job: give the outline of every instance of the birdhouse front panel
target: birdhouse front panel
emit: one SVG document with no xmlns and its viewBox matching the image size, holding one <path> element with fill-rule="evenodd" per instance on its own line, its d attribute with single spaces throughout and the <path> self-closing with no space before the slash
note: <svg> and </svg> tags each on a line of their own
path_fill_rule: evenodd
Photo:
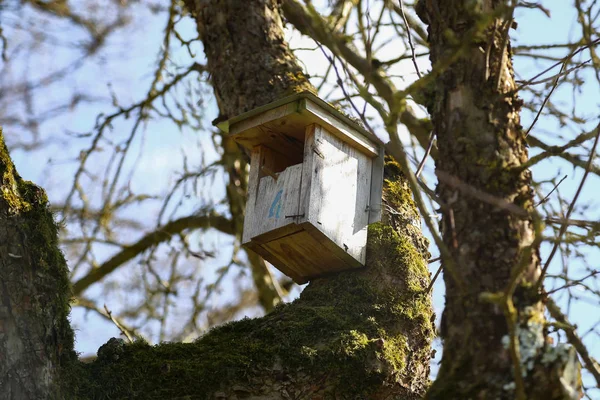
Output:
<svg viewBox="0 0 600 400">
<path fill-rule="evenodd" d="M 301 93 L 230 119 L 224 128 L 231 132 L 237 142 L 252 150 L 243 238 L 243 245 L 257 253 L 298 283 L 304 283 L 312 278 L 343 270 L 362 267 L 366 260 L 367 224 L 379 221 L 383 174 L 383 150 L 375 138 L 340 112 L 310 93 Z"/>
<path fill-rule="evenodd" d="M 243 243 L 247 243 L 254 237 L 270 232 L 294 222 L 298 214 L 303 163 L 292 165 L 280 171 L 279 163 L 280 154 L 264 146 L 255 146 L 251 155 L 251 169 L 249 178 L 247 203 L 244 224 Z"/>
</svg>

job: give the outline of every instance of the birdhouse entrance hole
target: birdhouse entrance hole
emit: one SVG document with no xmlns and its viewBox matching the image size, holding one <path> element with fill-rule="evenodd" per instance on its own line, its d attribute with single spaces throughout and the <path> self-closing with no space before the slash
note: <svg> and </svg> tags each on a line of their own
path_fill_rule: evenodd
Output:
<svg viewBox="0 0 600 400">
<path fill-rule="evenodd" d="M 366 258 L 367 225 L 380 219 L 381 196 L 383 173 L 383 150 L 370 134 L 329 105 L 310 93 L 302 93 L 254 110 L 228 121 L 225 127 L 236 141 L 251 150 L 251 163 L 242 244 L 260 255 L 298 283 L 329 273 L 363 266 Z"/>
</svg>

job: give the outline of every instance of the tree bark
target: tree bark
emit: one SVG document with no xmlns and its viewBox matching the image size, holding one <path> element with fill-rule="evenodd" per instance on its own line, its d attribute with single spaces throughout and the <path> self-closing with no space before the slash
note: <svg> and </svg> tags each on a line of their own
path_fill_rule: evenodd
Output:
<svg viewBox="0 0 600 400">
<path fill-rule="evenodd" d="M 66 263 L 57 245 L 57 230 L 52 218 L 44 191 L 30 182 L 22 180 L 9 157 L 0 127 L 0 391 L 2 399 L 32 400 L 62 397 L 61 374 L 76 357 L 73 348 L 73 334 L 68 320 L 70 291 Z"/>
<path fill-rule="evenodd" d="M 434 99 L 431 113 L 438 144 L 436 172 L 440 181 L 437 192 L 442 203 L 442 233 L 466 289 L 462 290 L 450 274 L 445 274 L 446 303 L 441 326 L 444 350 L 440 372 L 429 393 L 431 399 L 461 398 L 465 399 L 566 398 L 564 392 L 582 390 L 575 373 L 563 385 L 559 382 L 569 363 L 574 363 L 572 350 L 552 347 L 548 342 L 544 322 L 542 298 L 535 289 L 539 273 L 540 261 L 534 221 L 531 216 L 534 210 L 530 171 L 519 168 L 528 158 L 526 138 L 518 117 L 522 102 L 515 91 L 509 34 L 513 10 L 508 1 L 490 0 L 467 2 L 460 0 L 421 0 L 418 10 L 428 26 L 434 80 Z M 521 209 L 523 213 L 514 213 L 482 200 L 481 192 Z M 554 352 L 562 352 L 561 357 L 543 358 Z"/>
<path fill-rule="evenodd" d="M 189 0 L 185 3 L 195 17 L 207 60 L 207 66 L 220 114 L 214 122 L 225 120 L 289 94 L 312 88 L 285 42 L 277 1 L 231 1 Z M 226 134 L 222 134 L 224 167 L 229 177 L 226 191 L 238 238 L 241 239 L 247 190 L 246 186 L 248 159 L 235 142 L 228 138 Z M 248 257 L 252 270 L 252 277 L 259 296 L 260 303 L 267 312 L 271 311 L 282 299 L 278 284 L 274 282 L 263 260 L 249 252 Z"/>
<path fill-rule="evenodd" d="M 280 306 L 263 318 L 237 322 L 215 329 L 193 344 L 162 344 L 152 347 L 140 342 L 128 347 L 115 338 L 101 348 L 96 362 L 85 366 L 85 384 L 78 391 L 93 398 L 113 397 L 176 398 L 186 396 L 201 398 L 375 398 L 417 399 L 422 397 L 428 385 L 430 346 L 434 333 L 432 308 L 428 289 L 427 244 L 419 229 L 419 218 L 406 182 L 397 164 L 388 159 L 384 195 L 385 202 L 395 213 L 384 216 L 384 222 L 370 226 L 366 269 L 313 280 L 294 303 Z M 278 4 L 275 0 L 227 1 L 190 1 L 188 6 L 196 18 L 205 47 L 209 70 L 222 115 L 230 117 L 294 92 L 311 88 L 284 40 Z M 226 142 L 225 147 L 231 162 L 230 184 L 235 185 L 238 213 L 242 214 L 245 191 L 243 156 L 232 142 Z"/>
<path fill-rule="evenodd" d="M 166 343 L 150 346 L 140 341 L 128 346 L 120 339 L 112 339 L 98 350 L 98 358 L 87 365 L 74 360 L 72 333 L 68 324 L 68 290 L 66 266 L 57 246 L 56 229 L 41 189 L 19 180 L 3 148 L 0 170 L 2 174 L 2 245 L 7 244 L 0 255 L 2 287 L 2 353 L 0 372 L 7 372 L 12 398 L 102 399 L 107 398 L 163 399 L 168 398 L 228 399 L 247 398 L 328 398 L 421 399 L 429 383 L 430 347 L 434 332 L 429 283 L 427 242 L 419 230 L 419 217 L 402 171 L 393 160 L 387 160 L 383 203 L 393 213 L 384 213 L 384 222 L 370 226 L 367 254 L 367 268 L 313 280 L 294 303 L 280 306 L 263 318 L 235 322 L 213 330 L 195 343 Z M 277 1 L 271 0 L 245 1 L 196 1 L 189 5 L 196 16 L 205 43 L 214 85 L 223 115 L 231 116 L 271 101 L 281 96 L 311 87 L 284 41 Z M 230 183 L 240 215 L 245 193 L 243 157 L 228 141 L 226 147 L 231 160 Z"/>
</svg>

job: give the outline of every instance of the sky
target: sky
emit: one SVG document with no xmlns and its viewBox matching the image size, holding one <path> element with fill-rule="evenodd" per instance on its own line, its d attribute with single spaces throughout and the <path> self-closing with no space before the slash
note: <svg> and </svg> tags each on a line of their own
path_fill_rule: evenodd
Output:
<svg viewBox="0 0 600 400">
<path fill-rule="evenodd" d="M 122 34 L 109 38 L 108 51 L 99 55 L 83 69 L 72 74 L 58 85 L 52 86 L 34 101 L 36 110 L 50 109 L 73 93 L 84 90 L 93 93 L 99 100 L 88 105 L 79 105 L 74 112 L 50 120 L 42 126 L 44 134 L 58 139 L 48 147 L 35 152 L 14 151 L 12 155 L 22 176 L 48 188 L 51 199 L 57 203 L 64 199 L 64 188 L 70 186 L 76 166 L 77 153 L 88 144 L 90 138 L 74 139 L 67 137 L 66 132 L 88 132 L 93 128 L 98 112 L 111 109 L 106 100 L 114 93 L 122 106 L 138 101 L 146 95 L 160 47 L 164 18 L 137 7 L 135 18 Z M 183 161 L 195 167 L 209 164 L 217 158 L 207 136 L 187 130 L 179 131 L 170 123 L 153 121 L 144 131 L 142 138 L 134 143 L 134 150 L 126 160 L 126 168 L 135 168 L 134 175 L 125 177 L 132 180 L 132 191 L 164 196 L 166 187 L 173 184 L 177 177 L 173 172 L 181 169 Z M 551 12 L 551 19 L 539 10 L 517 10 L 516 17 L 519 26 L 511 34 L 516 44 L 562 43 L 566 38 L 580 37 L 571 2 L 552 0 L 543 3 Z M 35 58 L 35 64 L 43 68 L 34 68 L 23 59 L 22 65 L 30 66 L 26 68 L 13 67 L 9 75 L 25 74 L 33 81 L 72 62 L 77 57 L 76 45 L 86 37 L 82 32 L 65 32 L 67 25 L 53 19 L 46 31 L 62 44 L 58 46 L 40 46 Z M 77 329 L 77 350 L 85 355 L 94 354 L 97 348 L 119 332 L 113 325 L 93 314 L 74 307 L 71 318 Z M 323 72 L 328 62 L 314 43 L 288 27 L 287 35 L 292 48 L 303 49 L 296 51 L 308 73 L 313 76 Z M 597 116 L 599 107 L 598 84 L 592 80 L 577 96 L 577 102 L 573 104 L 573 97 L 567 88 L 558 90 L 552 96 L 553 101 L 574 107 L 580 115 Z M 567 177 L 559 189 L 560 196 L 572 198 L 582 175 L 581 171 L 572 171 L 568 165 L 542 164 L 533 170 L 536 180 L 555 178 L 559 171 Z M 597 299 L 591 304 L 581 300 L 572 311 L 571 316 L 582 332 L 597 321 Z M 200 191 L 198 204 L 187 203 L 179 213 L 190 212 L 224 196 L 222 186 L 213 183 Z M 555 133 L 562 129 L 555 121 L 543 118 L 537 124 L 534 132 L 549 143 L 560 142 Z M 217 108 L 209 93 L 197 96 L 205 118 L 203 129 L 205 133 L 212 129 L 209 122 L 217 116 Z M 532 77 L 547 64 L 516 57 L 515 69 L 520 79 Z M 407 60 L 394 71 L 396 85 L 402 88 L 417 78 L 411 60 Z M 13 30 L 14 38 L 8 46 L 16 57 L 23 57 L 18 45 L 31 39 L 26 26 Z M 591 177 L 580 202 L 597 205 L 598 178 Z M 209 248 L 222 249 L 230 245 L 222 235 L 208 234 L 200 238 Z M 438 319 L 443 309 L 443 281 L 440 276 L 434 287 L 434 305 Z M 214 278 L 218 268 L 226 262 L 230 254 L 226 249 L 219 255 L 212 268 L 203 269 L 203 273 Z M 154 217 L 159 209 L 157 204 L 140 204 L 133 212 Z M 125 297 L 104 299 L 109 308 L 118 310 L 121 303 L 133 300 Z M 183 48 L 173 53 L 172 58 L 185 64 L 190 57 Z M 181 22 L 180 30 L 190 36 L 194 35 L 194 25 L 190 20 Z M 429 160 L 424 174 L 430 185 L 434 186 L 433 163 Z M 124 131 L 132 125 L 131 119 L 115 122 L 115 131 Z M 107 246 L 98 250 L 97 258 L 108 258 L 115 249 Z M 119 279 L 131 279 L 140 271 L 133 267 L 126 269 Z M 85 293 L 91 297 L 102 296 L 102 288 L 96 284 Z M 588 335 L 585 342 L 594 349 L 599 349 L 598 336 Z M 399 50 L 388 44 L 381 53 L 391 59 Z M 325 88 L 321 94 L 342 97 L 333 84 Z M 523 112 L 523 126 L 529 126 L 533 117 L 530 112 Z M 100 173 L 107 155 L 101 154 L 95 159 Z M 204 62 L 203 50 L 196 45 L 196 61 Z M 418 62 L 422 72 L 430 67 L 424 56 Z M 222 299 L 234 295 L 233 288 L 225 289 Z M 559 49 L 547 53 L 563 56 L 567 50 Z M 90 185 L 90 197 L 101 188 Z M 553 263 L 553 269 L 561 268 L 558 256 Z M 598 251 L 588 254 L 589 259 L 598 259 Z M 433 262 L 429 267 L 434 274 L 439 265 Z M 541 252 L 546 255 L 550 248 L 545 244 Z M 405 131 L 402 138 L 408 144 L 409 138 Z M 378 129 L 382 139 L 386 139 L 383 129 Z M 440 361 L 440 351 L 433 363 Z M 380 40 L 385 41 L 387 36 L 383 33 Z M 215 183 L 223 179 L 217 175 Z M 553 184 L 544 186 L 549 191 Z M 300 292 L 297 288 L 291 298 Z M 578 261 L 573 259 L 575 269 Z M 6 18 L 17 18 L 6 14 Z"/>
</svg>

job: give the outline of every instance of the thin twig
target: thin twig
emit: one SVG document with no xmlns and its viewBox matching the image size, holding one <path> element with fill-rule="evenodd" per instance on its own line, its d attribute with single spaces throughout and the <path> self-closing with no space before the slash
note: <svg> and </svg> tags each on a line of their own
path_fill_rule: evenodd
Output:
<svg viewBox="0 0 600 400">
<path fill-rule="evenodd" d="M 415 174 L 416 178 L 420 178 L 419 177 L 421 173 L 424 168 L 426 161 L 431 151 L 435 139 L 435 135 L 434 131 L 431 131 L 429 139 L 429 141 L 425 154 L 422 159 Z"/>
<path fill-rule="evenodd" d="M 130 334 L 112 315 L 112 311 L 109 310 L 106 304 L 104 304 L 104 310 L 105 310 L 108 317 L 113 323 L 129 341 L 130 343 L 134 342 L 133 338 Z"/>
<path fill-rule="evenodd" d="M 426 291 L 426 293 L 430 293 L 436 280 L 438 277 L 442 269 L 442 265 L 440 265 L 440 266 L 436 272 L 429 285 Z"/>
<path fill-rule="evenodd" d="M 411 30 L 407 19 L 405 13 L 404 9 L 403 0 L 399 0 L 401 15 L 403 19 L 406 29 L 409 46 L 411 50 L 411 58 L 415 68 L 418 77 L 421 78 L 422 76 L 419 69 L 416 59 L 416 54 L 414 44 L 413 45 Z"/>
<path fill-rule="evenodd" d="M 553 188 L 541 201 L 534 205 L 534 207 L 536 207 L 548 201 L 549 198 L 552 194 L 558 187 L 567 177 L 569 175 L 565 175 Z"/>
<path fill-rule="evenodd" d="M 588 176 L 591 168 L 600 136 L 600 123 L 596 129 L 596 137 L 593 145 L 590 154 L 584 174 L 574 197 L 564 218 L 567 222 L 574 209 L 575 204 L 580 194 Z M 564 222 L 561 226 L 552 250 L 543 268 L 540 276 L 536 285 L 536 289 L 539 290 L 543 282 L 544 277 L 553 258 L 556 253 L 559 246 L 561 238 L 567 230 L 568 224 Z"/>
<path fill-rule="evenodd" d="M 2 50 L 0 54 L 1 54 L 1 59 L 6 62 L 8 60 L 7 55 L 7 49 L 8 43 L 6 37 L 4 36 L 2 27 L 0 25 L 0 43 L 2 46 Z"/>
<path fill-rule="evenodd" d="M 540 84 L 545 83 L 569 74 L 572 72 L 577 70 L 581 68 L 587 64 L 590 63 L 591 59 L 590 59 L 578 64 L 573 67 L 546 78 L 536 81 L 516 81 L 519 83 L 524 83 L 525 86 L 531 86 Z M 565 65 L 567 64 L 562 64 Z"/>
<path fill-rule="evenodd" d="M 558 83 L 567 64 L 568 63 L 564 62 L 559 73 L 555 79 L 551 88 L 551 89 L 548 94 L 544 99 L 544 100 L 535 117 L 532 123 L 529 127 L 525 134 L 525 137 L 527 137 L 532 129 L 534 127 L 538 120 L 542 112 L 550 97 L 553 93 L 558 85 Z"/>
<path fill-rule="evenodd" d="M 528 85 L 535 80 L 557 66 L 563 64 L 567 62 L 576 55 L 590 47 L 595 45 L 600 44 L 600 38 L 590 43 L 583 46 L 574 51 L 560 60 L 544 70 L 539 73 L 527 81 L 517 87 L 513 92 L 518 92 L 524 87 Z"/>
</svg>

